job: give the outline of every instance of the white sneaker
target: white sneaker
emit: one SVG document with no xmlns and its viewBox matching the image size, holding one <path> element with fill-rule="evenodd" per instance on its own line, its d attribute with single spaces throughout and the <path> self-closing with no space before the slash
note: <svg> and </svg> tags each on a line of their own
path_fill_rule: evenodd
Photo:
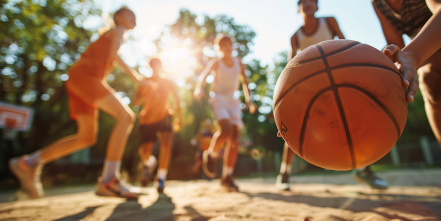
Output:
<svg viewBox="0 0 441 221">
<path fill-rule="evenodd" d="M 9 167 L 12 172 L 18 179 L 20 183 L 21 189 L 28 195 L 32 198 L 37 198 L 42 197 L 44 193 L 40 179 L 40 176 L 43 165 L 39 165 L 32 167 L 27 166 L 25 162 L 23 157 L 18 158 L 13 158 L 9 160 Z"/>
<path fill-rule="evenodd" d="M 110 181 L 110 182 L 106 183 L 102 183 L 98 181 L 97 188 L 95 192 L 96 195 L 101 196 L 105 196 L 118 197 L 125 198 L 131 200 L 137 200 L 139 197 L 140 193 L 131 186 L 122 181 L 119 180 L 115 178 Z"/>
</svg>

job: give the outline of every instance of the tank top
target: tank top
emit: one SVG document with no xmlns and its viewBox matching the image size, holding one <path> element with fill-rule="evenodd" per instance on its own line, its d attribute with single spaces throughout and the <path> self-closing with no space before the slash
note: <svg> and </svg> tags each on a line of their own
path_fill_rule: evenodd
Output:
<svg viewBox="0 0 441 221">
<path fill-rule="evenodd" d="M 214 86 L 213 91 L 217 94 L 229 95 L 233 96 L 236 89 L 237 90 L 239 86 L 239 77 L 241 70 L 240 64 L 237 58 L 233 58 L 233 66 L 231 67 L 226 66 L 222 60 L 223 59 L 219 59 L 218 62 L 217 70 L 215 71 L 214 82 Z"/>
<path fill-rule="evenodd" d="M 327 18 L 318 18 L 318 23 L 316 31 L 312 34 L 306 34 L 301 27 L 297 32 L 296 34 L 296 38 L 298 46 L 298 48 L 300 51 L 310 46 L 318 43 L 324 41 L 333 39 L 334 35 L 331 30 L 326 19 Z"/>
<path fill-rule="evenodd" d="M 111 58 L 110 46 L 114 40 L 108 32 L 106 32 L 95 41 L 96 42 L 91 43 L 84 53 L 82 54 L 80 58 L 71 68 L 69 72 L 70 75 L 74 74 L 79 75 L 87 73 L 87 75 L 92 75 L 104 79 L 108 75 L 111 70 L 113 66 L 114 58 Z"/>
<path fill-rule="evenodd" d="M 388 4 L 387 0 L 374 0 L 374 4 L 383 15 L 388 19 L 398 32 L 408 35 L 409 37 L 413 39 L 424 25 L 430 18 L 432 15 L 432 13 L 427 6 L 425 0 L 403 0 L 401 6 L 400 12 L 398 13 L 393 10 Z"/>
</svg>

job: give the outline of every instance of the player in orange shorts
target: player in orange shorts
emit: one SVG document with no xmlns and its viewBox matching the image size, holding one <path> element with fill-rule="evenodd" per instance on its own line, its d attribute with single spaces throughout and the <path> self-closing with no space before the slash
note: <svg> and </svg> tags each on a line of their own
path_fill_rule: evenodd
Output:
<svg viewBox="0 0 441 221">
<path fill-rule="evenodd" d="M 163 192 L 172 154 L 173 132 L 173 122 L 179 129 L 181 126 L 181 113 L 180 102 L 175 83 L 171 80 L 161 74 L 162 64 L 160 58 L 153 58 L 148 62 L 153 71 L 152 76 L 147 80 L 155 82 L 155 87 L 146 86 L 148 87 L 141 86 L 137 91 L 135 98 L 134 104 L 137 105 L 144 103 L 143 107 L 140 113 L 140 140 L 139 155 L 144 166 L 144 171 L 141 183 L 145 187 L 149 182 L 156 165 L 156 158 L 151 154 L 153 146 L 159 136 L 160 142 L 160 151 L 157 175 L 158 186 L 157 189 L 159 193 Z M 170 97 L 173 98 L 174 109 L 171 108 L 168 101 Z M 172 121 L 175 110 L 177 118 L 175 122 Z"/>
<path fill-rule="evenodd" d="M 123 41 L 123 37 L 126 31 L 133 29 L 136 25 L 136 18 L 134 13 L 126 8 L 120 8 L 114 15 L 115 26 L 103 34 L 87 48 L 80 58 L 69 70 L 69 78 L 66 84 L 69 100 L 69 107 L 72 118 L 77 122 L 78 130 L 75 134 L 62 138 L 47 146 L 31 154 L 14 158 L 9 161 L 10 169 L 19 180 L 22 190 L 33 198 L 41 197 L 44 193 L 40 180 L 40 172 L 43 165 L 79 150 L 89 147 L 95 143 L 98 130 L 98 110 L 102 110 L 115 118 L 116 124 L 109 139 L 102 175 L 97 183 L 96 194 L 102 196 L 111 196 L 137 199 L 139 194 L 133 191 L 130 186 L 121 182 L 119 171 L 122 157 L 126 143 L 134 122 L 134 113 L 128 106 L 123 103 L 121 98 L 105 81 L 108 74 L 112 69 L 114 62 L 118 63 L 134 80 L 142 85 L 147 84 L 136 71 L 126 65 L 117 53 Z"/>
</svg>

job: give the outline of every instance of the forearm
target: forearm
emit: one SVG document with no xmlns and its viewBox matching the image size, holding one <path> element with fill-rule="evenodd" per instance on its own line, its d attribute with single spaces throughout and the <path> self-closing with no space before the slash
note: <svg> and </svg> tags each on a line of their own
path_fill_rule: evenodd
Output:
<svg viewBox="0 0 441 221">
<path fill-rule="evenodd" d="M 409 43 L 402 51 L 406 53 L 410 53 L 412 57 L 415 61 L 415 63 L 418 67 L 434 53 L 441 48 L 441 11 L 439 6 L 437 12 L 436 10 L 430 20 L 426 23 L 414 40 Z"/>
<path fill-rule="evenodd" d="M 118 54 L 117 56 L 117 61 L 118 63 L 130 77 L 136 81 L 140 81 L 142 79 L 141 75 L 138 74 L 137 71 L 125 64 L 125 63 Z"/>
</svg>

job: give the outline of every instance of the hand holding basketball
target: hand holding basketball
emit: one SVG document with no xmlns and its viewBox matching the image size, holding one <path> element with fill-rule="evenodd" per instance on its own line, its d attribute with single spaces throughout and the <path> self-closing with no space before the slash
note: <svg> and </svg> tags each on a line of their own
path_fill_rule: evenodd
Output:
<svg viewBox="0 0 441 221">
<path fill-rule="evenodd" d="M 393 45 L 389 45 L 383 49 L 383 53 L 391 59 L 395 63 L 397 67 L 403 74 L 403 82 L 404 86 L 408 88 L 407 98 L 408 102 L 413 102 L 416 93 L 418 89 L 418 77 L 416 72 L 417 68 L 416 64 L 414 63 L 415 59 L 412 59 L 411 54 L 401 51 L 398 46 L 391 44 Z"/>
</svg>

